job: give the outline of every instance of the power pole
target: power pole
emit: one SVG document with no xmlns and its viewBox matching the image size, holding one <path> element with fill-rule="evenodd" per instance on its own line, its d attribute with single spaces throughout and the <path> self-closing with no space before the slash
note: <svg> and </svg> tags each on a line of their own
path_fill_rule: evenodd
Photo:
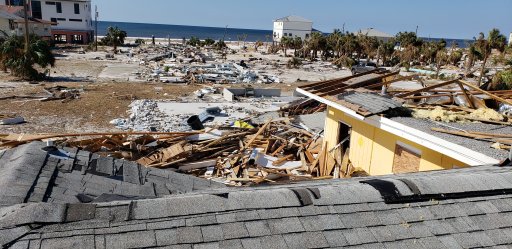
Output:
<svg viewBox="0 0 512 249">
<path fill-rule="evenodd" d="M 29 31 L 28 26 L 29 28 L 28 21 L 28 7 L 27 0 L 23 0 L 24 10 L 24 18 L 25 24 L 24 22 L 25 30 L 25 54 L 28 54 L 29 52 Z"/>
<path fill-rule="evenodd" d="M 95 51 L 98 51 L 98 19 L 99 15 L 97 5 L 95 5 Z"/>
<path fill-rule="evenodd" d="M 224 37 L 223 35 L 223 40 L 224 42 L 227 34 L 228 25 L 226 25 L 225 28 Z"/>
</svg>

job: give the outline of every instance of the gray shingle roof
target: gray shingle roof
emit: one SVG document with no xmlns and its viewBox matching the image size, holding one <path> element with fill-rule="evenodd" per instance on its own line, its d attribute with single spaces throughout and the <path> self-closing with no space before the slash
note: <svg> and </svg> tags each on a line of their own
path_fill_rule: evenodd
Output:
<svg viewBox="0 0 512 249">
<path fill-rule="evenodd" d="M 357 105 L 359 108 L 369 112 L 373 114 L 378 114 L 391 109 L 397 108 L 402 106 L 402 104 L 398 102 L 387 96 L 383 96 L 375 93 L 363 92 L 348 91 L 338 95 L 338 99 Z"/>
<path fill-rule="evenodd" d="M 24 203 L 36 203 L 40 202 L 57 203 L 75 203 L 96 201 L 108 201 L 114 199 L 153 198 L 171 194 L 185 193 L 208 188 L 225 187 L 220 183 L 212 182 L 208 180 L 181 174 L 168 170 L 146 168 L 132 162 L 110 158 L 102 158 L 95 154 L 75 149 L 68 148 L 63 151 L 43 151 L 44 144 L 39 141 L 0 153 L 0 207 Z"/>
<path fill-rule="evenodd" d="M 470 138 L 452 135 L 434 131 L 430 128 L 440 128 L 450 130 L 454 129 L 499 134 L 512 134 L 512 126 L 504 126 L 488 124 L 467 122 L 461 123 L 453 122 L 446 125 L 450 126 L 448 127 L 442 122 L 436 122 L 429 120 L 406 117 L 393 117 L 392 120 L 443 139 L 450 142 L 457 144 L 495 159 L 500 160 L 504 160 L 508 158 L 509 152 L 506 150 L 500 150 L 490 147 L 491 143 L 486 141 L 482 141 Z"/>
<path fill-rule="evenodd" d="M 246 189 L 230 188 L 204 190 L 192 193 L 140 200 L 125 200 L 100 203 L 79 203 L 71 205 L 63 203 L 25 203 L 0 209 L 0 244 L 17 248 L 127 248 L 154 247 L 187 248 L 324 248 L 328 247 L 387 248 L 462 248 L 506 246 L 512 243 L 512 169 L 490 166 L 463 169 L 367 178 L 328 181 L 306 182 L 283 186 L 270 186 Z"/>
<path fill-rule="evenodd" d="M 303 22 L 312 23 L 312 21 L 302 17 L 298 16 L 290 15 L 292 16 L 288 16 L 274 20 L 277 22 Z"/>
</svg>

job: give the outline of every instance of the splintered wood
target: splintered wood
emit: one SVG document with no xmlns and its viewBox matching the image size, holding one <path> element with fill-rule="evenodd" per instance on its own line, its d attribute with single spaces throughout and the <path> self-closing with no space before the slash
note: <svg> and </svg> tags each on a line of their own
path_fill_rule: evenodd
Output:
<svg viewBox="0 0 512 249">
<path fill-rule="evenodd" d="M 265 183 L 273 183 L 344 177 L 347 173 L 348 156 L 341 153 L 334 158 L 328 153 L 322 138 L 319 134 L 313 134 L 303 129 L 293 126 L 289 118 L 280 118 L 275 120 L 270 120 L 259 127 L 248 129 L 227 127 L 198 132 L 152 133 L 101 133 L 73 134 L 35 135 L 23 135 L 7 134 L 0 136 L 0 145 L 6 147 L 39 140 L 50 140 L 57 146 L 78 148 L 104 156 L 134 161 L 147 167 L 169 168 L 180 172 L 223 182 L 229 185 L 245 185 Z M 308 102 L 307 105 L 314 105 Z"/>
</svg>

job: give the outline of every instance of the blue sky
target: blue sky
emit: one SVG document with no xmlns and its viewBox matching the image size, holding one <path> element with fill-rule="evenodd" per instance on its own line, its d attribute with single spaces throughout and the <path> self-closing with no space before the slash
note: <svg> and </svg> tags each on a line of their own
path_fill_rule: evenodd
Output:
<svg viewBox="0 0 512 249">
<path fill-rule="evenodd" d="M 314 28 L 328 33 L 335 28 L 342 28 L 345 23 L 345 30 L 354 31 L 364 28 L 372 27 L 394 35 L 400 31 L 414 31 L 419 26 L 418 32 L 420 36 L 427 37 L 461 38 L 470 39 L 482 31 L 486 33 L 492 28 L 499 28 L 507 37 L 512 30 L 512 0 L 431 0 L 427 1 L 405 0 L 368 0 L 364 1 L 352 0 L 205 0 L 188 0 L 184 1 L 172 0 L 92 0 L 93 4 L 98 6 L 100 14 L 100 20 L 111 21 L 170 24 L 221 27 L 228 25 L 233 28 L 272 29 L 272 20 L 281 17 L 289 15 L 299 15 L 314 21 Z"/>
</svg>

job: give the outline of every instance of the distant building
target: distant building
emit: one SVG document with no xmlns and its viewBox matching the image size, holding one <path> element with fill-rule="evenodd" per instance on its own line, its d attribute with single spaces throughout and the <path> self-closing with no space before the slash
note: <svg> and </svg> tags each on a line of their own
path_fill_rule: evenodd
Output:
<svg viewBox="0 0 512 249">
<path fill-rule="evenodd" d="M 22 37 L 25 33 L 25 21 L 22 14 L 20 12 L 19 7 L 9 6 L 10 7 L 0 5 L 0 29 L 2 32 L 0 32 L 0 37 L 4 37 L 3 31 L 7 34 L 14 34 Z M 52 36 L 51 28 L 54 23 L 30 17 L 28 20 L 29 33 L 39 36 L 46 40 L 51 40 Z"/>
<path fill-rule="evenodd" d="M 509 36 L 509 43 L 508 41 L 509 46 L 512 46 L 512 31 Z"/>
<path fill-rule="evenodd" d="M 274 21 L 273 36 L 273 40 L 278 43 L 284 37 L 291 37 L 289 38 L 299 37 L 303 40 L 308 39 L 312 32 L 312 28 L 313 22 L 302 17 L 296 16 L 286 16 L 288 17 L 281 18 Z"/>
<path fill-rule="evenodd" d="M 359 30 L 359 31 L 355 33 L 358 34 L 364 35 L 370 37 L 374 37 L 385 42 L 389 41 L 390 39 L 394 38 L 394 36 L 384 32 L 377 30 L 373 28 L 369 28 L 367 29 Z"/>
<path fill-rule="evenodd" d="M 86 44 L 92 41 L 94 36 L 92 15 L 91 12 L 91 0 L 57 0 L 51 1 L 29 0 L 29 8 L 30 14 L 34 19 L 38 19 L 53 23 L 52 32 L 52 38 L 57 42 L 79 44 Z M 23 0 L 5 0 L 5 5 L 16 6 L 23 6 Z"/>
</svg>

